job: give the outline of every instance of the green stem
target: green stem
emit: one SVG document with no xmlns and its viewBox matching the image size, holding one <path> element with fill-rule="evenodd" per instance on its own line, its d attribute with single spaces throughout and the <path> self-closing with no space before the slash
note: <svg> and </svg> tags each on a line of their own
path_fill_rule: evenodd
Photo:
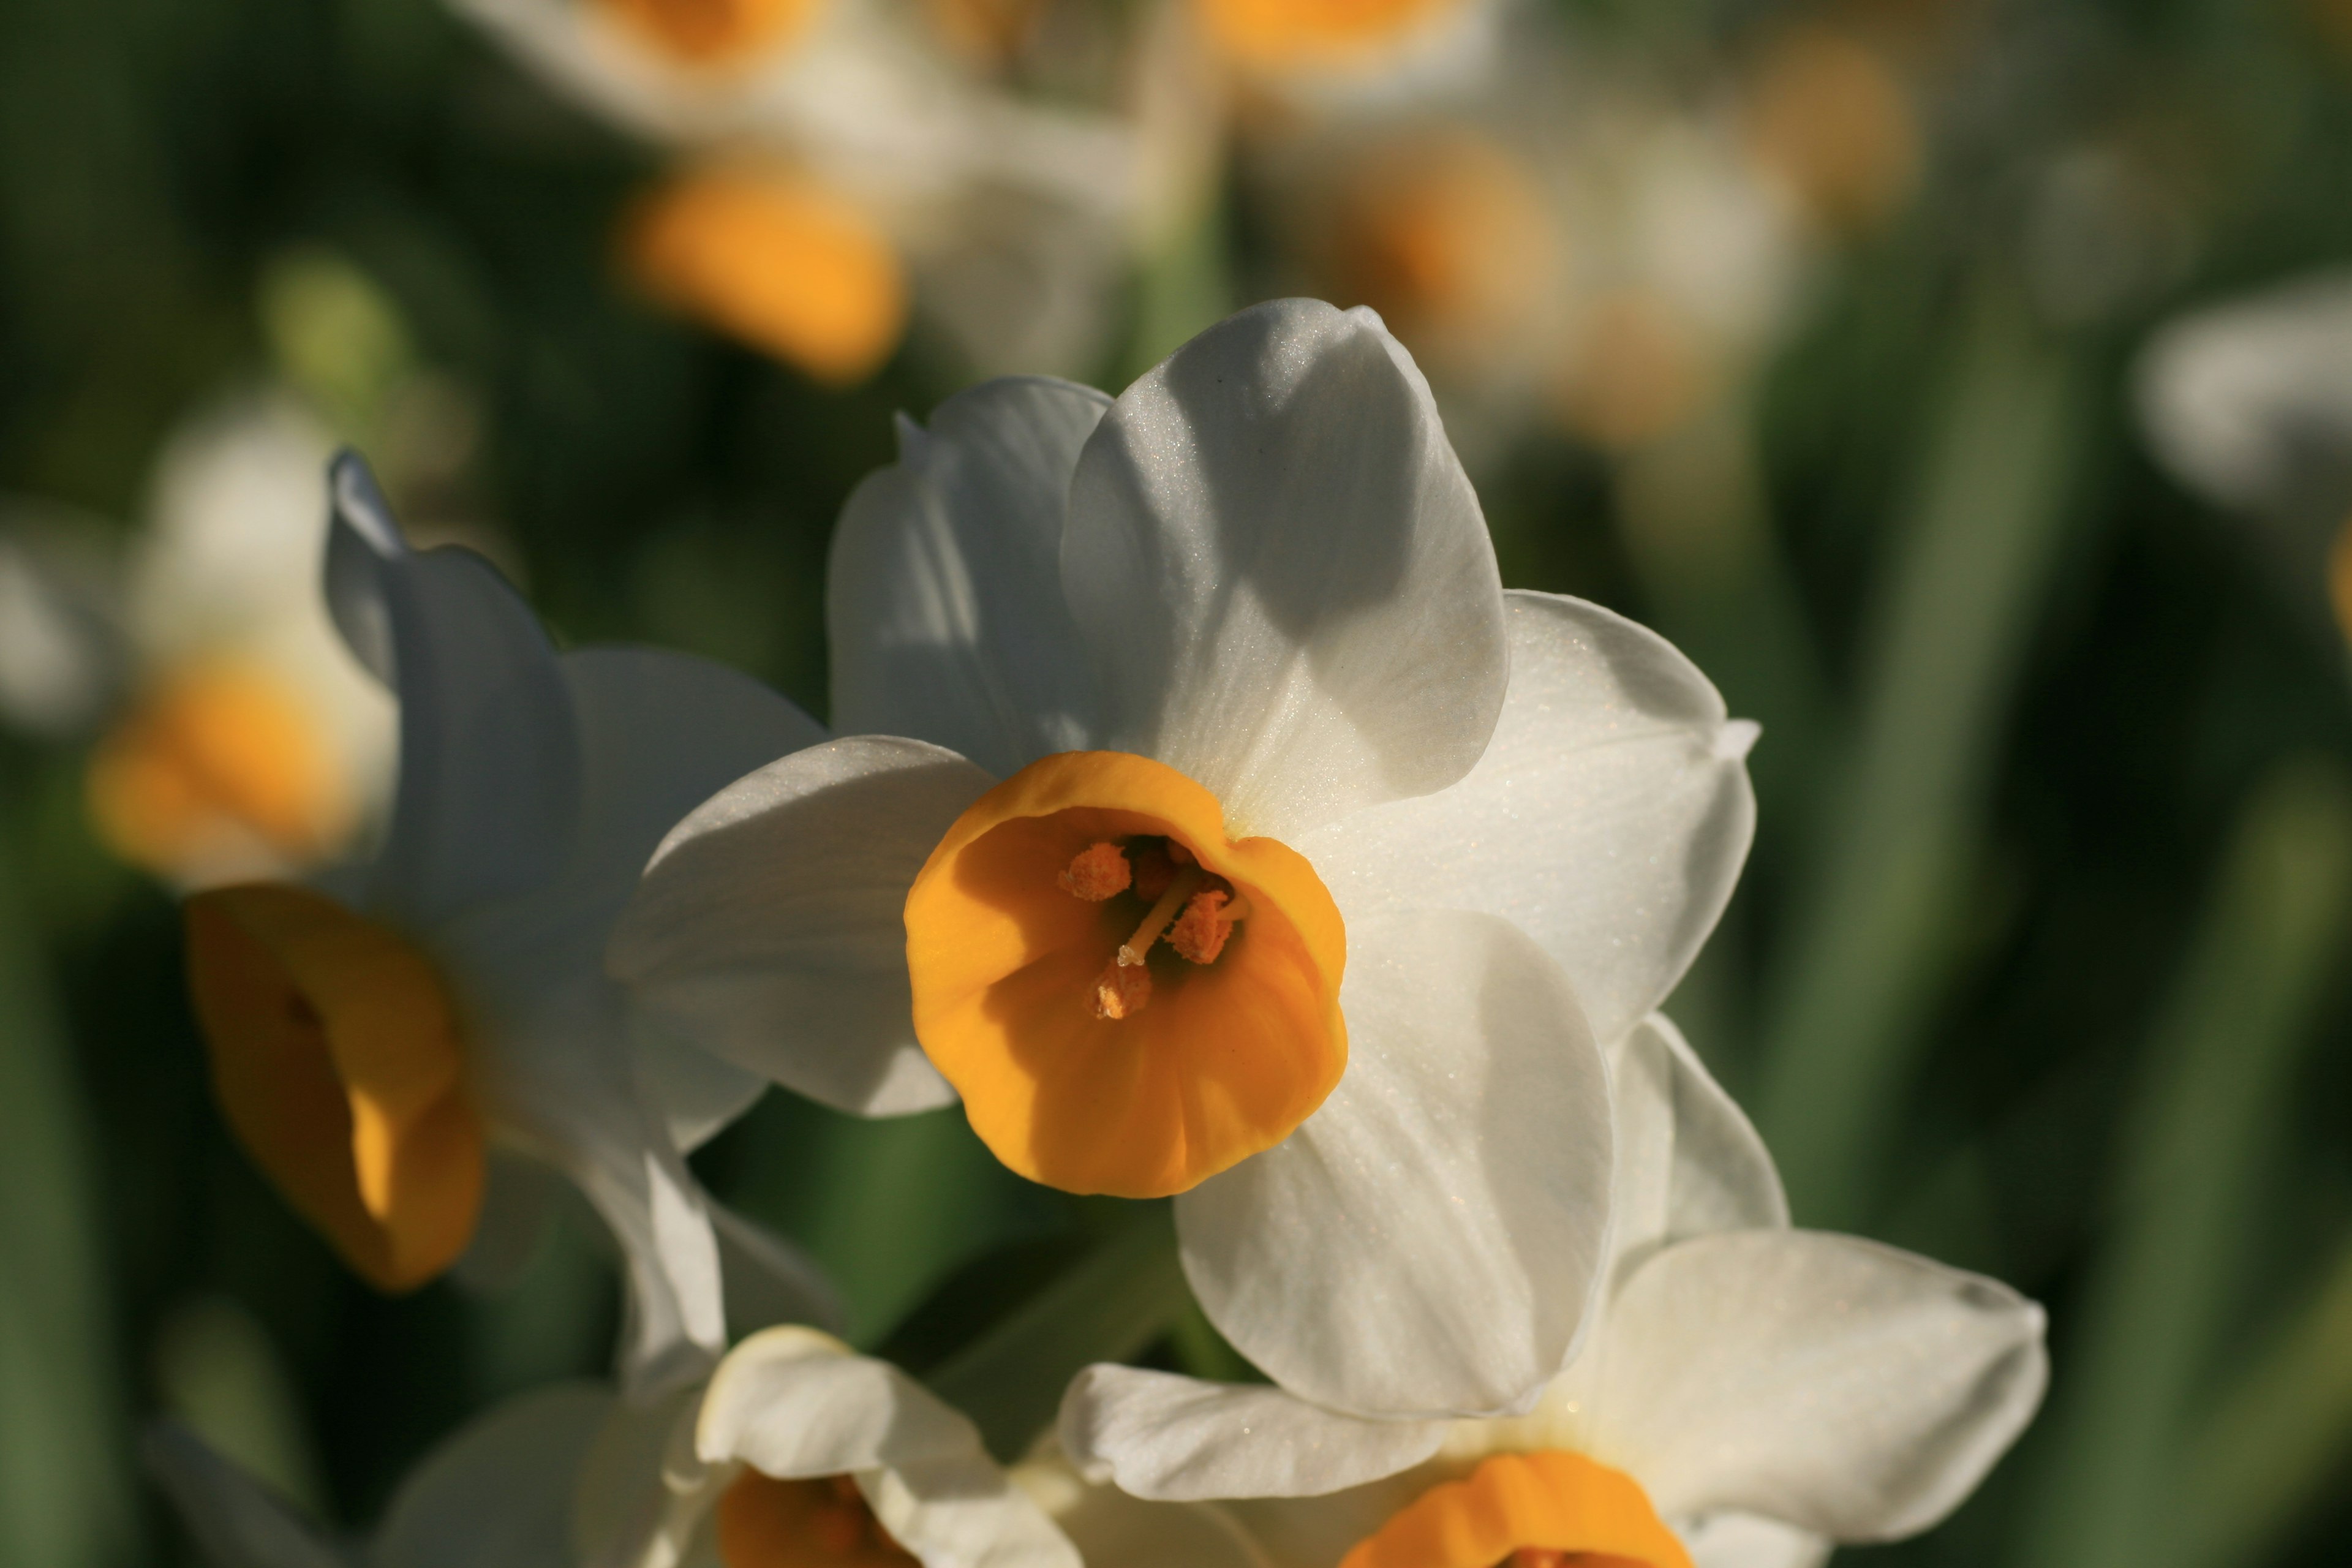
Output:
<svg viewBox="0 0 2352 1568">
<path fill-rule="evenodd" d="M 1787 950 L 1766 994 L 1758 1121 L 1779 1159 L 1798 1215 L 1808 1224 L 1854 1229 L 1864 1224 L 1895 1119 L 1946 973 L 2000 721 L 2062 539 L 2087 383 L 2075 356 L 2044 341 L 2016 301 L 1994 293 L 1969 317 L 1919 494 L 1877 601 L 1883 615 L 1861 667 L 1873 672 L 1853 756 L 1818 830 L 1820 879 L 1801 893 Z"/>
<path fill-rule="evenodd" d="M 2184 1561 L 2181 1492 L 2175 1483 L 2186 1436 L 2202 1425 L 2192 1398 L 2212 1362 L 2259 1199 L 2257 1175 L 2327 981 L 2341 964 L 2352 901 L 2352 783 L 2334 770 L 2291 763 L 2268 779 L 2245 809 L 2200 930 L 2161 1013 L 2121 1130 L 2114 1218 L 2071 1336 L 2063 1406 L 2023 1559 L 2030 1568 L 2149 1568 Z M 2224 1553 L 2231 1562 L 2252 1560 L 2236 1540 Z"/>
</svg>

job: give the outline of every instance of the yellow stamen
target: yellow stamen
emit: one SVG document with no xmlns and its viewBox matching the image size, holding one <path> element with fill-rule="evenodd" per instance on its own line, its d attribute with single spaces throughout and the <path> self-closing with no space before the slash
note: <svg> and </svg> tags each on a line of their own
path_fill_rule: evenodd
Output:
<svg viewBox="0 0 2352 1568">
<path fill-rule="evenodd" d="M 154 687 L 97 747 L 85 781 L 89 805 L 99 835 L 112 851 L 135 864 L 168 875 L 256 853 L 297 864 L 319 858 L 348 829 L 353 812 L 351 792 L 299 695 L 264 668 L 224 660 L 184 668 Z"/>
<path fill-rule="evenodd" d="M 1401 47 L 1465 0 L 1200 0 L 1209 36 L 1227 55 L 1244 64 L 1263 68 L 1326 68 L 1364 65 Z"/>
<path fill-rule="evenodd" d="M 915 1032 L 929 1058 L 959 1090 L 973 1129 L 1013 1171 L 1065 1190 L 1141 1197 L 1178 1193 L 1285 1138 L 1328 1094 L 1346 1065 L 1346 1034 L 1337 1000 L 1345 958 L 1344 929 L 1329 896 L 1303 857 L 1271 838 L 1228 838 L 1215 797 L 1165 764 L 1122 752 L 1076 752 L 1045 758 L 987 793 L 950 829 L 917 879 L 905 907 Z M 1206 889 L 1247 900 L 1252 935 L 1203 963 L 1149 966 L 1150 949 Z M 1125 844 L 1139 899 L 1166 871 L 1141 924 L 1124 900 L 1093 903 L 1068 895 L 1059 879 L 1074 859 L 1103 843 Z"/>
<path fill-rule="evenodd" d="M 866 378 L 896 347 L 907 321 L 908 289 L 899 258 L 889 239 L 855 203 L 793 171 L 746 163 L 706 168 L 677 176 L 645 197 L 624 229 L 623 248 L 632 274 L 653 298 L 798 367 L 819 381 L 846 385 Z"/>
<path fill-rule="evenodd" d="M 723 1568 L 914 1568 L 917 1561 L 882 1528 L 855 1481 L 846 1475 L 811 1479 L 781 1479 L 747 1467 L 720 1497 L 715 1510 L 717 1545 Z"/>
<path fill-rule="evenodd" d="M 1490 1456 L 1463 1480 L 1443 1483 L 1422 1494 L 1341 1559 L 1341 1568 L 1552 1568 L 1565 1556 L 1604 1568 L 1693 1568 L 1687 1551 L 1657 1514 L 1640 1484 L 1626 1474 L 1570 1451 Z"/>
<path fill-rule="evenodd" d="M 464 1089 L 463 1054 L 455 1010 L 429 961 L 397 935 L 301 887 L 252 883 L 198 894 L 185 905 L 190 983 L 221 1107 L 240 1140 L 292 1205 L 326 1236 L 355 1270 L 383 1290 L 410 1289 L 445 1270 L 472 1239 L 485 1172 L 484 1134 Z"/>
</svg>

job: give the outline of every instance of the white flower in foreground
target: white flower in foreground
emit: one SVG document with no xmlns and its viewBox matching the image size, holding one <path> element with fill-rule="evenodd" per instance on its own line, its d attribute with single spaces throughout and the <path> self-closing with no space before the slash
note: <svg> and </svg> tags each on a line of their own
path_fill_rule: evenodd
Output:
<svg viewBox="0 0 2352 1568">
<path fill-rule="evenodd" d="M 680 1047 L 662 1054 L 656 1099 L 643 1090 L 618 993 L 599 968 L 602 946 L 646 855 L 682 810 L 758 759 L 813 739 L 814 727 L 788 703 L 733 671 L 658 650 L 599 648 L 557 656 L 528 608 L 485 561 L 463 550 L 408 551 L 356 458 L 334 468 L 327 595 L 351 648 L 399 698 L 401 776 L 387 837 L 374 859 L 315 885 L 248 883 L 199 893 L 186 904 L 191 986 L 226 1118 L 266 1173 L 354 1268 L 383 1289 L 405 1289 L 441 1273 L 484 1231 L 492 1245 L 532 1196 L 532 1179 L 494 1151 L 551 1165 L 578 1184 L 623 1243 L 632 1290 L 627 1365 L 656 1379 L 705 1367 L 725 1341 L 712 1216 L 680 1153 L 746 1103 L 758 1081 Z M 737 1236 L 751 1265 L 794 1272 L 776 1246 Z M 804 1293 L 801 1315 L 824 1309 Z"/>
<path fill-rule="evenodd" d="M 988 1456 L 973 1426 L 898 1370 L 805 1327 L 782 1327 L 751 1336 L 729 1355 L 708 1382 L 646 1405 L 593 1388 L 572 1385 L 523 1395 L 484 1416 L 434 1451 L 404 1485 L 373 1539 L 354 1552 L 330 1543 L 261 1485 L 177 1426 L 160 1426 L 146 1443 L 148 1462 L 217 1568 L 1077 1568 L 1082 1559 L 1101 1568 L 1262 1568 L 1263 1559 L 1221 1509 L 1141 1501 L 1080 1479 L 1049 1445 L 1009 1471 Z"/>
<path fill-rule="evenodd" d="M 0 713 L 51 734 L 100 726 L 85 782 L 97 834 L 118 855 L 184 888 L 301 871 L 342 852 L 378 816 L 391 782 L 394 716 L 385 694 L 340 644 L 318 591 L 324 537 L 319 524 L 319 478 L 333 448 L 322 424 L 289 395 L 261 391 L 215 404 L 180 426 L 159 454 L 143 523 L 119 561 L 105 552 L 78 563 L 43 545 L 95 544 L 93 539 L 48 540 L 37 527 L 0 544 Z"/>
<path fill-rule="evenodd" d="M 1147 1498 L 1257 1500 L 1232 1508 L 1280 1568 L 1551 1568 L 1586 1553 L 1661 1568 L 1786 1568 L 1819 1562 L 1832 1542 L 1890 1540 L 1928 1528 L 1964 1499 L 2031 1417 L 2047 1380 L 2041 1310 L 2000 1284 L 1858 1238 L 1790 1230 L 1778 1179 L 1756 1135 L 1663 1018 L 1654 1018 L 1613 1053 L 1620 1134 L 1613 1258 L 1601 1306 L 1584 1345 L 1528 1415 L 1499 1421 L 1367 1421 L 1323 1409 L 1271 1388 L 1220 1385 L 1133 1368 L 1094 1366 L 1074 1382 L 1062 1411 L 1061 1439 L 1083 1471 Z"/>
<path fill-rule="evenodd" d="M 1664 996 L 1717 918 L 1747 849 L 1754 809 L 1740 759 L 1754 733 L 1671 647 L 1604 610 L 1551 595 L 1503 594 L 1481 513 L 1413 363 L 1374 316 L 1294 300 L 1250 310 L 1196 339 L 1116 400 L 1066 383 L 1000 381 L 951 398 L 846 507 L 829 584 L 835 722 L 852 735 L 778 761 L 713 797 L 668 837 L 616 931 L 610 963 L 663 1028 L 845 1110 L 886 1116 L 961 1100 L 975 1130 L 1013 1170 L 1063 1189 L 1142 1197 L 1173 1194 L 1187 1277 L 1223 1332 L 1286 1385 L 1339 1408 L 1482 1414 L 1522 1406 L 1561 1363 L 1592 1291 L 1607 1210 L 1611 1122 L 1600 1050 Z"/>
</svg>

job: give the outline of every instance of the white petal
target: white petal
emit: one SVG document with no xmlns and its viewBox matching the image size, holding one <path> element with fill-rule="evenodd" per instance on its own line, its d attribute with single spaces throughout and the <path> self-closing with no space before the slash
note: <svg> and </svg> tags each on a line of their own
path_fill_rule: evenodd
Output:
<svg viewBox="0 0 2352 1568">
<path fill-rule="evenodd" d="M 708 1464 L 738 1458 L 770 1475 L 792 1479 L 854 1473 L 884 1528 L 931 1568 L 1077 1568 L 1076 1552 L 987 1454 L 972 1424 L 891 1365 L 850 1352 L 835 1340 L 804 1329 L 784 1328 L 755 1335 L 730 1355 L 710 1382 L 697 1430 L 697 1453 Z"/>
<path fill-rule="evenodd" d="M 1620 1277 L 1659 1247 L 1699 1234 L 1726 1230 L 1787 1227 L 1788 1204 L 1776 1170 L 1752 1123 L 1706 1069 L 1671 1020 L 1654 1013 L 1607 1048 L 1616 1112 L 1613 1270 Z"/>
<path fill-rule="evenodd" d="M 1361 813 L 1293 845 L 1310 859 L 1349 920 L 1386 908 L 1440 907 L 1480 910 L 1507 917 L 1535 937 L 1567 971 L 1598 1037 L 1612 1040 L 1663 1001 L 1703 943 L 1728 899 L 1752 838 L 1755 805 L 1742 760 L 1755 727 L 1727 720 L 1721 700 L 1701 674 L 1664 639 L 1609 611 L 1573 599 L 1516 592 L 1509 595 L 1510 689 L 1491 743 L 1465 779 L 1444 792 Z"/>
<path fill-rule="evenodd" d="M 1211 1505 L 1155 1502 L 1131 1496 L 1114 1486 L 1087 1483 L 1050 1444 L 1015 1468 L 1012 1478 L 1067 1537 L 1085 1563 L 1127 1568 L 1267 1568 L 1266 1561 L 1244 1530 L 1223 1509 Z"/>
<path fill-rule="evenodd" d="M 1464 776 L 1485 747 L 1501 704 L 1507 668 L 1499 579 L 1482 514 L 1419 371 L 1374 315 L 1296 299 L 1253 307 L 1200 335 L 1129 388 L 1087 443 L 1075 473 L 1061 569 L 1072 613 L 1104 679 L 1109 745 L 1162 760 L 1213 791 L 1236 832 L 1289 838 L 1364 805 L 1436 791 Z"/>
<path fill-rule="evenodd" d="M 548 883 L 563 868 L 579 819 L 581 757 L 569 690 L 552 649 L 532 612 L 485 560 L 457 547 L 409 552 L 359 459 L 347 454 L 334 465 L 327 581 L 331 607 L 353 652 L 394 686 L 400 698 L 400 773 L 392 825 L 371 882 L 370 905 L 412 929 L 429 928 L 468 908 Z"/>
<path fill-rule="evenodd" d="M 1292 1393 L 1333 1409 L 1376 1415 L 1486 1415 L 1525 1408 L 1560 1365 L 1582 1321 L 1601 1269 L 1612 1153 L 1609 1091 L 1603 1062 L 1565 979 L 1524 934 L 1491 915 L 1424 910 L 1352 924 L 1341 1002 L 1351 1040 L 1349 1068 L 1328 1100 L 1284 1142 L 1179 1197 L 1176 1206 L 1185 1271 L 1208 1314 L 1235 1346 Z"/>
<path fill-rule="evenodd" d="M 2342 507 L 2352 456 L 2352 276 L 2337 269 L 2301 279 L 2275 289 L 2172 321 L 2153 336 L 2137 371 L 2139 408 L 2157 456 L 2181 479 L 2226 504 L 2249 509 L 2326 508 L 2329 521 Z"/>
<path fill-rule="evenodd" d="M 709 1214 L 719 1247 L 730 1332 L 740 1337 L 778 1324 L 802 1324 L 838 1332 L 845 1323 L 846 1313 L 837 1291 L 820 1268 L 795 1247 L 721 1204 L 710 1203 Z"/>
<path fill-rule="evenodd" d="M 949 826 L 993 780 L 957 754 L 916 741 L 862 736 L 824 743 L 776 762 L 724 790 L 686 818 L 663 844 L 615 931 L 607 965 L 631 989 L 646 1026 L 677 1034 L 732 1062 L 835 1107 L 866 1115 L 896 1115 L 951 1103 L 954 1096 L 915 1044 L 905 960 L 904 901 L 915 875 Z"/>
<path fill-rule="evenodd" d="M 1723 1510 L 1679 1524 L 1676 1531 L 1692 1556 L 1694 1568 L 1822 1568 L 1832 1550 L 1832 1543 L 1822 1536 L 1759 1516 Z"/>
<path fill-rule="evenodd" d="M 1596 1402 L 1595 1452 L 1639 1478 L 1661 1513 L 1671 1518 L 1728 1508 L 1759 1514 L 1843 1542 L 1892 1539 L 1928 1528 L 1966 1497 L 2033 1414 L 2047 1379 L 2042 1310 L 2000 1284 L 1858 1238 L 1804 1232 L 1749 1231 L 1704 1236 L 1664 1249 L 1636 1270 L 1615 1301 Z"/>
<path fill-rule="evenodd" d="M 864 479 L 846 503 L 830 556 L 827 595 L 834 722 L 843 732 L 910 736 L 947 747 L 1004 776 L 1041 756 L 1089 746 L 1097 704 L 1091 672 L 1062 595 L 1059 558 L 1070 480 L 1081 447 L 1111 403 L 1102 393 L 1069 383 L 1026 377 L 994 380 L 952 396 L 935 410 L 928 431 L 902 422 L 899 462 Z"/>
<path fill-rule="evenodd" d="M 141 1455 L 213 1568 L 351 1568 L 352 1555 L 330 1544 L 282 1499 L 176 1421 L 155 1423 L 142 1438 Z"/>
<path fill-rule="evenodd" d="M 371 1558 L 372 1568 L 573 1568 L 572 1508 L 582 1464 L 614 1399 L 594 1386 L 565 1385 L 536 1391 L 497 1407 L 441 1445 L 405 1480 L 381 1525 Z"/>
<path fill-rule="evenodd" d="M 692 1433 L 704 1389 L 688 1385 L 646 1402 L 613 1400 L 582 1459 L 574 1497 L 573 1534 L 579 1568 L 672 1568 L 684 1562 L 709 1568 L 709 1558 L 688 1556 L 697 1534 L 709 1537 L 706 1515 L 726 1483 L 726 1472 L 704 1466 L 693 1454 Z"/>
<path fill-rule="evenodd" d="M 1061 1444 L 1087 1479 L 1109 1482 L 1135 1497 L 1170 1500 L 1321 1495 L 1406 1470 L 1433 1454 L 1449 1429 L 1445 1421 L 1368 1421 L 1327 1412 L 1270 1386 L 1215 1384 L 1168 1373 L 1099 1363 L 1082 1372 L 1065 1394 L 1058 1427 Z"/>
</svg>

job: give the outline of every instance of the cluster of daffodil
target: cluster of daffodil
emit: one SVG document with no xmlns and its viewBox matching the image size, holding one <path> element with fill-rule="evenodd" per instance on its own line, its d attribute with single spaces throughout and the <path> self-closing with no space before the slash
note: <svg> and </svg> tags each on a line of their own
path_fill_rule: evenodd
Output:
<svg viewBox="0 0 2352 1568">
<path fill-rule="evenodd" d="M 183 1430 L 159 1432 L 150 1457 L 205 1549 L 228 1565 L 802 1565 L 1544 1568 L 1563 1563 L 1781 1568 L 1930 1526 L 1965 1498 L 2032 1415 L 2045 1381 L 2041 1310 L 2000 1284 L 1856 1238 L 1796 1230 L 1759 1140 L 1659 1008 L 1710 931 L 1741 868 L 1755 816 L 1743 760 L 1757 732 L 1662 638 L 1589 603 L 1502 588 L 1479 504 L 1414 360 L 1371 312 L 1293 300 L 1255 307 L 1202 333 L 1114 398 L 1065 381 L 998 379 L 950 398 L 847 502 L 831 559 L 832 732 L 742 675 L 645 648 L 555 649 L 519 595 L 478 555 L 408 547 L 358 458 L 335 464 L 322 579 L 333 626 L 399 708 L 397 793 L 373 856 L 311 880 L 218 886 L 186 902 L 189 975 L 222 1109 L 255 1161 L 356 1271 L 388 1290 L 491 1263 L 530 1217 L 533 1166 L 577 1184 L 626 1257 L 628 1310 L 614 1387 L 542 1390 L 488 1414 L 424 1461 L 364 1546 L 331 1542 Z M 1127 1365 L 1087 1368 L 1014 1464 L 916 1378 L 842 1343 L 832 1293 L 814 1268 L 705 1195 L 685 1156 L 772 1084 L 877 1118 L 957 1103 L 999 1160 L 1049 1187 L 1172 1205 L 1185 1279 L 1208 1319 L 1266 1381 L 1221 1384 Z"/>
</svg>

